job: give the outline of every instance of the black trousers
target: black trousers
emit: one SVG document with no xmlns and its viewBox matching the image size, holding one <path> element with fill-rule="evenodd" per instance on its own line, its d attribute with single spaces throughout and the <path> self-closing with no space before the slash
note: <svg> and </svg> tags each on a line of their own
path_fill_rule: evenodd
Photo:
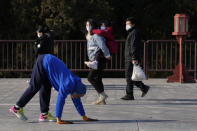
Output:
<svg viewBox="0 0 197 131">
<path fill-rule="evenodd" d="M 88 75 L 88 80 L 92 85 L 98 93 L 102 93 L 104 90 L 103 82 L 102 81 L 103 69 L 105 68 L 106 60 L 103 56 L 102 52 L 99 51 L 96 55 L 96 59 L 98 62 L 98 68 L 97 70 L 91 69 Z"/>
<path fill-rule="evenodd" d="M 133 65 L 131 61 L 125 61 L 125 76 L 127 84 L 126 89 L 126 94 L 128 95 L 132 95 L 133 97 L 133 86 L 135 85 L 143 91 L 144 89 L 142 88 L 145 88 L 145 84 L 144 86 L 143 82 L 139 81 L 132 81 L 131 78 L 133 71 Z"/>
<path fill-rule="evenodd" d="M 40 107 L 41 113 L 47 113 L 49 110 L 49 106 L 51 94 L 51 87 L 52 87 L 48 78 L 48 77 L 43 68 L 42 63 L 44 56 L 45 55 L 39 55 L 37 59 L 35 64 L 34 65 L 29 86 L 20 98 L 16 104 L 17 105 L 20 107 L 24 107 L 33 97 L 39 90 L 40 103 Z"/>
</svg>

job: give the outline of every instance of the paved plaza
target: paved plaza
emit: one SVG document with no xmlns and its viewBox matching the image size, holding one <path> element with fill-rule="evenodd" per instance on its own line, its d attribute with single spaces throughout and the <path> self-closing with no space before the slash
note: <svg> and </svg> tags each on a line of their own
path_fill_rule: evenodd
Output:
<svg viewBox="0 0 197 131">
<path fill-rule="evenodd" d="M 28 86 L 28 78 L 24 79 L 0 79 L 0 131 L 197 131 L 197 84 L 193 83 L 188 84 L 170 83 L 166 83 L 166 79 L 153 79 L 145 80 L 144 83 L 151 86 L 150 90 L 145 98 L 141 98 L 141 91 L 137 88 L 134 89 L 136 101 L 124 101 L 120 99 L 125 93 L 125 80 L 121 78 L 107 78 L 103 79 L 106 91 L 109 96 L 107 100 L 107 105 L 90 105 L 97 97 L 96 92 L 87 80 L 83 78 L 83 82 L 88 86 L 87 94 L 82 99 L 87 116 L 99 119 L 99 122 L 83 122 L 75 109 L 69 95 L 66 102 L 63 113 L 63 119 L 72 121 L 76 124 L 68 125 L 58 125 L 54 122 L 48 123 L 38 123 L 39 114 L 40 114 L 39 100 L 38 93 L 23 110 L 28 118 L 26 122 L 19 120 L 14 116 L 8 110 L 19 98 Z M 54 114 L 57 92 L 53 90 L 52 92 L 50 109 L 52 114 Z"/>
</svg>

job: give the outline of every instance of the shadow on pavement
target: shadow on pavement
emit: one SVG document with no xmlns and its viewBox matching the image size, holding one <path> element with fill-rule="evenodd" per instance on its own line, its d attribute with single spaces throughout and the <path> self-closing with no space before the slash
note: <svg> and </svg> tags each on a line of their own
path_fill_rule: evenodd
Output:
<svg viewBox="0 0 197 131">
<path fill-rule="evenodd" d="M 106 124 L 121 123 L 134 123 L 138 122 L 139 124 L 139 122 L 144 123 L 148 123 L 163 122 L 174 122 L 177 120 L 102 120 L 91 122 L 84 122 L 81 120 L 68 120 L 74 122 L 74 124 Z M 46 124 L 47 122 L 39 122 L 35 120 L 36 121 L 29 121 L 26 123 L 36 123 L 43 124 L 41 123 L 45 124 L 44 123 Z M 50 123 L 56 123 L 54 122 L 48 122 Z"/>
<path fill-rule="evenodd" d="M 101 120 L 97 122 L 99 123 L 103 123 L 101 124 L 106 123 L 131 123 L 140 122 L 147 123 L 152 122 L 150 123 L 157 122 L 173 122 L 177 120 Z"/>
</svg>

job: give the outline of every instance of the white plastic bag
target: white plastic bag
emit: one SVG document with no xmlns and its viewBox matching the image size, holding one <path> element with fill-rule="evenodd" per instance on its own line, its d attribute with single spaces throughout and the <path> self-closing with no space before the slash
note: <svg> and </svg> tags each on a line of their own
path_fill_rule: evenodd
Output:
<svg viewBox="0 0 197 131">
<path fill-rule="evenodd" d="M 138 65 L 134 65 L 133 70 L 132 78 L 130 78 L 134 81 L 141 81 L 146 79 L 146 76 L 144 72 L 140 66 Z"/>
</svg>

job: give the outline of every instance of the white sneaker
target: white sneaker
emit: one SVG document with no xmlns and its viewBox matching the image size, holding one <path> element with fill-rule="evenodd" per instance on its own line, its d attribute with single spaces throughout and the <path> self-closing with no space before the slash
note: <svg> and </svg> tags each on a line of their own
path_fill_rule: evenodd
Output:
<svg viewBox="0 0 197 131">
<path fill-rule="evenodd" d="M 96 61 L 85 61 L 84 63 L 90 68 L 97 70 L 98 68 L 98 62 Z"/>
<path fill-rule="evenodd" d="M 103 93 L 99 94 L 99 98 L 94 102 L 91 104 L 96 105 L 105 105 L 106 104 L 105 100 L 106 100 L 108 96 L 105 92 L 101 92 Z"/>
<path fill-rule="evenodd" d="M 98 101 L 92 102 L 92 105 L 106 105 L 106 104 L 105 100 L 101 101 L 97 100 Z"/>
</svg>

